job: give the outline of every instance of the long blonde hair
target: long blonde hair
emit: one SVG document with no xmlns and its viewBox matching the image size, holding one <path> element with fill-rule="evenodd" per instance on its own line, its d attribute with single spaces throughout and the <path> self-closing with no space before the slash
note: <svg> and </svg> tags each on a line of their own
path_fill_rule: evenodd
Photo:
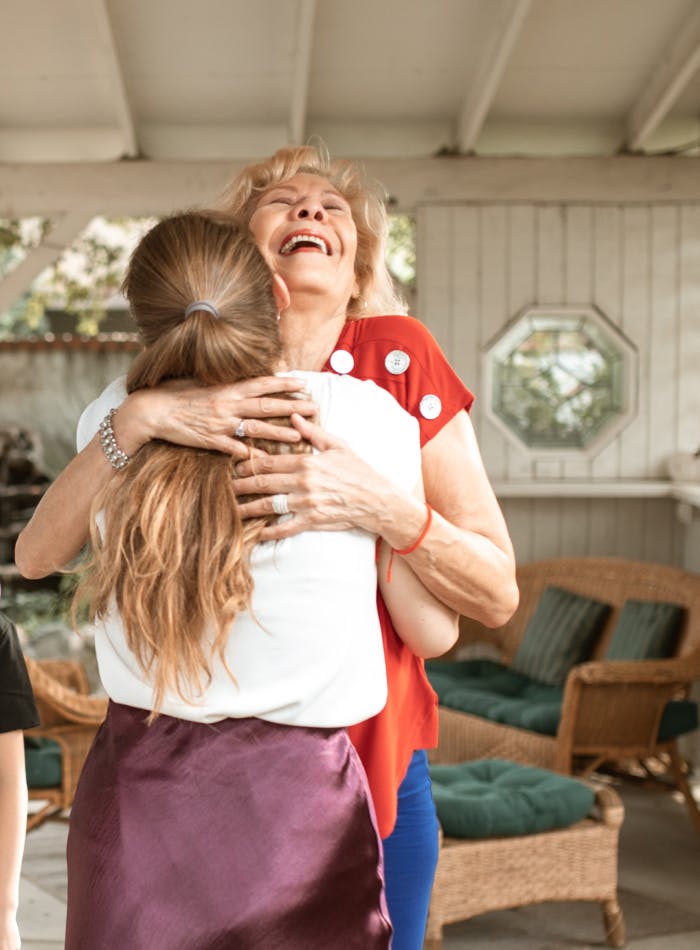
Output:
<svg viewBox="0 0 700 950">
<path fill-rule="evenodd" d="M 327 179 L 344 198 L 350 206 L 358 237 L 355 271 L 360 291 L 360 296 L 349 301 L 348 316 L 406 313 L 406 305 L 396 292 L 385 261 L 388 232 L 388 220 L 384 203 L 385 193 L 379 184 L 368 179 L 358 165 L 346 160 L 332 160 L 325 148 L 312 146 L 282 148 L 260 163 L 249 165 L 228 185 L 216 205 L 216 211 L 230 215 L 243 227 L 247 227 L 261 197 L 267 190 L 301 173 L 311 173 Z"/>
<path fill-rule="evenodd" d="M 234 463 L 226 453 L 173 445 L 156 439 L 142 447 L 123 470 L 115 474 L 94 502 L 91 521 L 92 557 L 75 596 L 89 599 L 92 618 L 105 616 L 114 602 L 122 619 L 127 644 L 154 685 L 154 715 L 169 688 L 187 702 L 211 680 L 211 657 L 217 654 L 232 677 L 223 653 L 234 615 L 251 604 L 250 552 L 271 516 L 242 521 L 233 489 Z M 276 307 L 272 292 L 270 271 L 249 235 L 204 215 L 188 213 L 163 220 L 146 235 L 133 253 L 123 286 L 145 346 L 127 374 L 127 392 L 158 385 L 169 379 L 187 378 L 206 387 L 274 373 L 281 353 Z M 218 317 L 202 309 L 184 317 L 188 304 L 208 300 L 218 309 Z M 267 450 L 282 451 L 282 443 L 263 443 Z M 298 442 L 289 451 L 309 450 Z M 99 530 L 97 518 L 104 519 L 104 531 Z"/>
</svg>

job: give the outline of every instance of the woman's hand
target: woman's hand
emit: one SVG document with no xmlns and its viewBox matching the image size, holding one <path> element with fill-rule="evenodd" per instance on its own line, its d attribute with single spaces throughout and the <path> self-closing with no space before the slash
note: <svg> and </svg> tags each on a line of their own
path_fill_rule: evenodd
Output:
<svg viewBox="0 0 700 950">
<path fill-rule="evenodd" d="M 404 505 L 407 531 L 402 536 L 401 541 L 410 534 L 414 520 L 417 528 L 425 508 L 420 502 L 397 491 L 391 483 L 360 458 L 341 440 L 328 434 L 321 428 L 295 413 L 291 418 L 295 427 L 319 452 L 313 455 L 266 455 L 241 462 L 235 467 L 239 477 L 233 483 L 238 495 L 261 494 L 266 496 L 240 505 L 243 518 L 270 514 L 273 510 L 272 495 L 285 494 L 292 518 L 282 520 L 266 529 L 261 536 L 263 540 L 281 539 L 306 530 L 340 530 L 359 528 L 381 535 L 386 529 L 385 514 Z"/>
<path fill-rule="evenodd" d="M 468 413 L 460 412 L 421 450 L 425 496 L 433 509 L 432 526 L 422 544 L 404 559 L 428 590 L 445 606 L 494 628 L 508 621 L 518 604 L 514 554 L 503 517 L 485 471 Z M 238 463 L 235 487 L 238 494 L 263 494 L 268 496 L 241 506 L 244 517 L 271 513 L 273 494 L 286 494 L 291 517 L 266 528 L 262 538 L 279 539 L 310 529 L 333 531 L 355 526 L 382 536 L 389 545 L 399 551 L 412 545 L 425 525 L 425 507 L 417 498 L 403 494 L 348 449 L 347 445 L 297 416 L 292 416 L 293 425 L 321 451 L 317 455 L 267 456 Z"/>
<path fill-rule="evenodd" d="M 297 429 L 270 423 L 266 419 L 299 413 L 302 417 L 317 413 L 317 405 L 302 397 L 294 399 L 276 398 L 279 393 L 302 393 L 305 381 L 292 377 L 267 376 L 243 381 L 234 384 L 206 387 L 196 386 L 188 381 L 174 381 L 157 388 L 133 393 L 122 405 L 114 420 L 117 442 L 127 454 L 132 454 L 150 439 L 159 439 L 181 445 L 220 451 L 242 459 L 249 456 L 248 446 L 235 436 L 238 429 L 247 437 L 259 437 L 284 442 L 297 442 L 301 437 Z"/>
</svg>

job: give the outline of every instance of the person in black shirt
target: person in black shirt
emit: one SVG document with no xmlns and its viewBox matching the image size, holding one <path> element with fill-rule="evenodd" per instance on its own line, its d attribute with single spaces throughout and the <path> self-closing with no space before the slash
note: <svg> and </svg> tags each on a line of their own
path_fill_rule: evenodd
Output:
<svg viewBox="0 0 700 950">
<path fill-rule="evenodd" d="M 27 791 L 22 730 L 39 725 L 39 720 L 26 667 L 15 627 L 5 616 L 0 615 L 0 950 L 20 950 L 20 937 L 16 919 L 21 863 L 24 845 L 27 811 Z"/>
</svg>

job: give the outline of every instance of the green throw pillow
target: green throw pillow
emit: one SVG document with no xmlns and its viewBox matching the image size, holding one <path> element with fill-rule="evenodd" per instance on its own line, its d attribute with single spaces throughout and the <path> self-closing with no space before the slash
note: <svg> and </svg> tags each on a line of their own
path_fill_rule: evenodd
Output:
<svg viewBox="0 0 700 950">
<path fill-rule="evenodd" d="M 675 653 L 684 613 L 683 607 L 670 603 L 633 600 L 627 600 L 624 604 L 617 621 L 607 650 L 606 659 L 613 660 L 635 660 L 668 658 Z"/>
<path fill-rule="evenodd" d="M 589 657 L 595 642 L 610 611 L 609 605 L 595 599 L 583 596 L 562 588 L 551 586 L 545 589 L 540 597 L 536 609 L 527 626 L 522 640 L 510 668 L 540 682 L 555 686 L 563 684 L 571 668 Z"/>
</svg>

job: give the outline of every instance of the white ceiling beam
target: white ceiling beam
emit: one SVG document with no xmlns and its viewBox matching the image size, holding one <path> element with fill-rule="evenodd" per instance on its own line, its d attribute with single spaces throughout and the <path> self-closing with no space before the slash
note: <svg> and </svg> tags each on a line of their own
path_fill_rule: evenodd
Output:
<svg viewBox="0 0 700 950">
<path fill-rule="evenodd" d="M 4 127 L 0 136 L 0 162 L 66 162 L 75 161 L 86 162 L 119 160 L 123 151 L 123 139 L 121 128 L 115 127 L 61 127 L 57 128 L 41 127 L 28 128 Z"/>
<path fill-rule="evenodd" d="M 628 115 L 625 146 L 630 151 L 638 151 L 666 117 L 689 81 L 700 68 L 700 4 L 696 4 L 695 10 L 686 20 L 680 32 L 670 46 L 664 59 L 657 67 Z"/>
<path fill-rule="evenodd" d="M 24 259 L 0 281 L 0 314 L 8 309 L 21 295 L 27 291 L 36 277 L 59 258 L 64 251 L 84 229 L 95 215 L 82 209 L 68 212 L 56 217 L 49 232 L 37 246 L 29 251 Z"/>
<path fill-rule="evenodd" d="M 474 150 L 476 143 L 498 89 L 509 59 L 529 11 L 531 0 L 501 0 L 495 12 L 489 35 L 483 45 L 483 54 L 475 72 L 458 118 L 457 135 L 457 147 L 459 152 L 468 153 Z"/>
<path fill-rule="evenodd" d="M 299 0 L 292 75 L 289 126 L 289 139 L 291 145 L 301 145 L 305 141 L 308 94 L 313 46 L 314 26 L 317 4 L 317 0 Z"/>
<path fill-rule="evenodd" d="M 700 158 L 615 156 L 603 158 L 491 158 L 457 157 L 425 159 L 387 159 L 365 158 L 362 162 L 369 176 L 381 181 L 399 208 L 411 209 L 421 205 L 523 201 L 531 202 L 680 203 L 700 201 Z M 0 164 L 0 217 L 52 216 L 68 208 L 106 215 L 160 215 L 182 208 L 211 203 L 247 162 L 223 162 L 141 161 L 109 163 L 70 163 Z"/>
<path fill-rule="evenodd" d="M 104 64 L 107 69 L 116 115 L 124 141 L 123 157 L 135 158 L 139 153 L 139 149 L 132 109 L 129 100 L 121 62 L 108 6 L 108 0 L 86 0 L 94 10 L 96 24 L 98 29 L 100 49 L 103 55 Z"/>
</svg>

